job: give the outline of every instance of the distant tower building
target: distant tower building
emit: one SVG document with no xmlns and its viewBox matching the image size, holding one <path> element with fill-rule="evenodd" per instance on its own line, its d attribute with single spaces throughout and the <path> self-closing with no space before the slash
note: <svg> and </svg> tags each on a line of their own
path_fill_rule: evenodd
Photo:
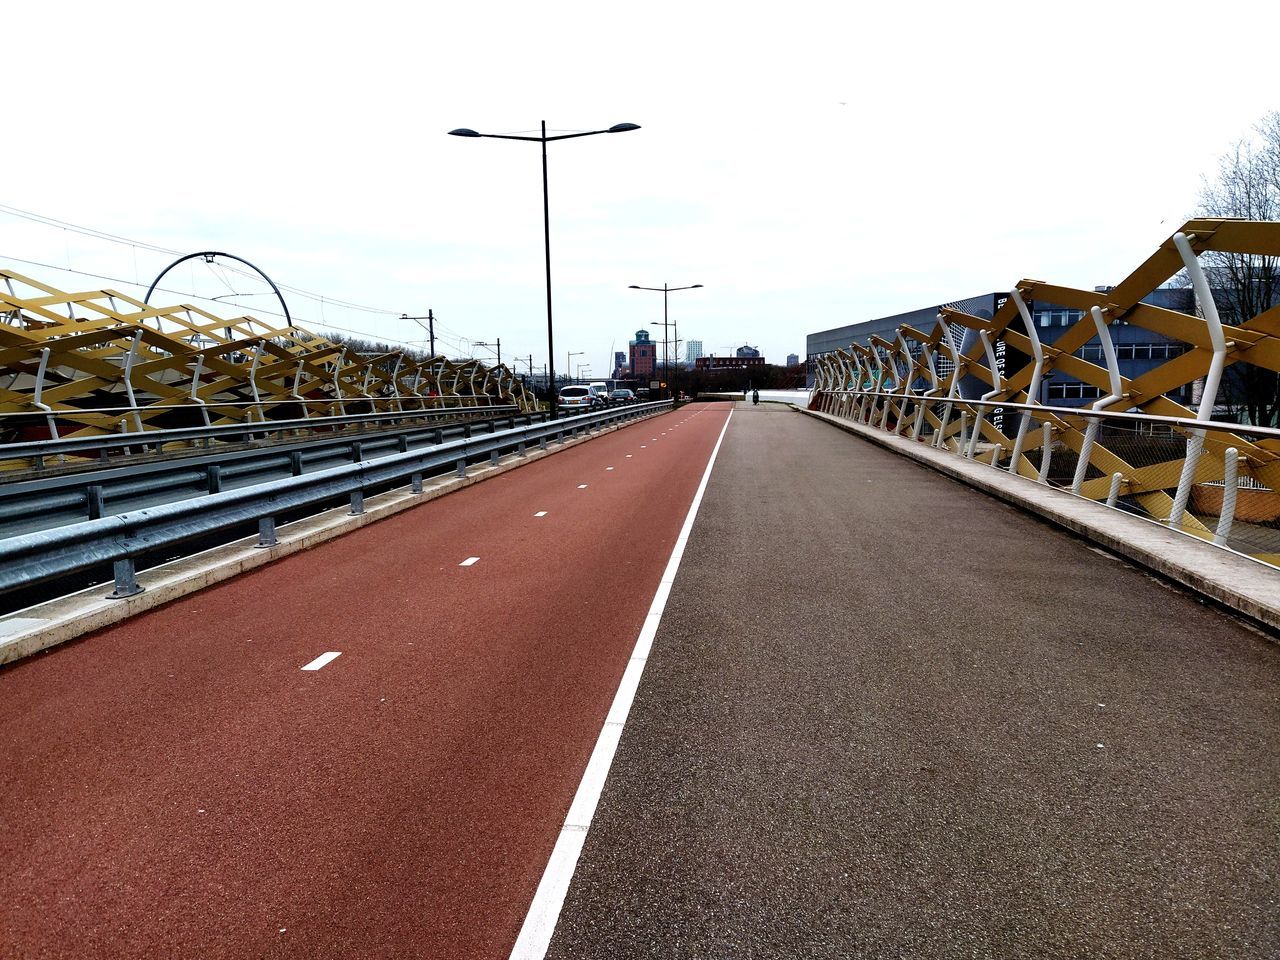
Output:
<svg viewBox="0 0 1280 960">
<path fill-rule="evenodd" d="M 736 349 L 736 356 L 740 358 L 757 358 L 761 356 L 759 349 L 748 345 L 744 345 Z"/>
<path fill-rule="evenodd" d="M 618 379 L 624 377 L 627 364 L 627 356 L 625 352 L 621 351 L 616 351 L 614 357 L 614 369 L 613 378 Z"/>
<path fill-rule="evenodd" d="M 703 355 L 703 342 L 700 340 L 689 340 L 687 343 L 686 358 L 686 362 L 692 362 Z"/>
<path fill-rule="evenodd" d="M 656 343 L 650 339 L 649 331 L 641 329 L 636 332 L 636 338 L 629 343 L 631 376 L 637 380 L 647 381 L 653 379 L 656 368 Z"/>
<path fill-rule="evenodd" d="M 799 356 L 793 353 L 787 355 L 786 365 L 789 367 L 791 366 L 795 366 L 799 364 Z"/>
</svg>

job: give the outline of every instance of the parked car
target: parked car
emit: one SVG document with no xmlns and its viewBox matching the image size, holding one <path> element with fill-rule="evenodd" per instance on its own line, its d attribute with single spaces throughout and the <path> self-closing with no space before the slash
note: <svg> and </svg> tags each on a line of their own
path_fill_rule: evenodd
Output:
<svg viewBox="0 0 1280 960">
<path fill-rule="evenodd" d="M 637 399 L 642 400 L 648 400 L 650 397 L 650 390 L 646 387 L 641 387 L 636 390 Z"/>
<path fill-rule="evenodd" d="M 557 407 L 560 411 L 574 413 L 591 411 L 599 406 L 599 402 L 589 387 L 582 385 L 573 385 L 560 388 Z"/>
<path fill-rule="evenodd" d="M 636 398 L 635 394 L 629 389 L 620 388 L 614 390 L 610 395 L 611 400 L 616 403 L 622 404 L 635 402 Z"/>
</svg>

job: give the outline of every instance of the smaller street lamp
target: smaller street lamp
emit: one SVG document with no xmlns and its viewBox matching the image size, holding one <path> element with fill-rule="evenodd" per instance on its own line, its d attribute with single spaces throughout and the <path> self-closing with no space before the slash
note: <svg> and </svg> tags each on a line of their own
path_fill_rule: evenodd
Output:
<svg viewBox="0 0 1280 960">
<path fill-rule="evenodd" d="M 678 291 L 702 288 L 703 284 L 697 284 L 681 287 L 672 288 L 665 284 L 662 288 L 658 288 L 630 285 L 628 289 L 635 289 L 664 293 L 664 318 L 663 361 L 664 375 L 670 375 L 670 363 L 668 353 L 668 293 Z M 671 396 L 672 388 L 678 380 L 679 365 L 677 361 L 676 377 L 672 378 L 672 386 L 668 388 L 668 396 Z"/>
</svg>

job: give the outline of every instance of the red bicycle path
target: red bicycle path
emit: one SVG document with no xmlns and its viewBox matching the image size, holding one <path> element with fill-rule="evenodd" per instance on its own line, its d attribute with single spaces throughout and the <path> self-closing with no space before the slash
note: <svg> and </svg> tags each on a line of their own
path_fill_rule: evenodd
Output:
<svg viewBox="0 0 1280 960">
<path fill-rule="evenodd" d="M 501 957 L 509 953 L 595 742 L 706 463 L 730 411 L 725 405 L 698 404 L 618 430 L 0 671 L 0 957 Z M 300 668 L 328 650 L 342 655 L 314 673 Z"/>
</svg>

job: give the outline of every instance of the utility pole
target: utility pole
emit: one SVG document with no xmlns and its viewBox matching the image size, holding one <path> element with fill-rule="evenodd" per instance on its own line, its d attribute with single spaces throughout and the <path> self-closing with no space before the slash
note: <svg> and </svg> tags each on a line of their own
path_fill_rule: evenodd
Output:
<svg viewBox="0 0 1280 960">
<path fill-rule="evenodd" d="M 429 309 L 427 316 L 410 316 L 406 314 L 402 314 L 400 319 L 406 319 L 415 321 L 421 327 L 427 331 L 429 335 L 430 351 L 431 356 L 436 356 L 434 332 L 434 323 L 433 310 Z M 427 325 L 423 328 L 422 320 L 427 320 Z"/>
</svg>

